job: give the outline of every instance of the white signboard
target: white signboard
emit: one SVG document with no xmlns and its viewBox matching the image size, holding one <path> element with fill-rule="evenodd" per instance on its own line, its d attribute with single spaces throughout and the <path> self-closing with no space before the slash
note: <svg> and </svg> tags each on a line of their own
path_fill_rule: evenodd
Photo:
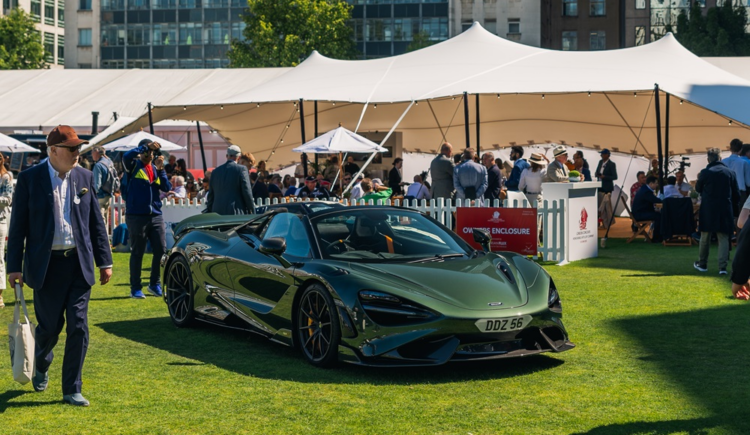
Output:
<svg viewBox="0 0 750 435">
<path fill-rule="evenodd" d="M 588 196 L 570 197 L 568 204 L 567 236 L 568 250 L 568 261 L 574 261 L 587 258 L 592 258 L 598 256 L 598 246 L 597 241 L 598 229 L 597 197 L 593 195 Z"/>
</svg>

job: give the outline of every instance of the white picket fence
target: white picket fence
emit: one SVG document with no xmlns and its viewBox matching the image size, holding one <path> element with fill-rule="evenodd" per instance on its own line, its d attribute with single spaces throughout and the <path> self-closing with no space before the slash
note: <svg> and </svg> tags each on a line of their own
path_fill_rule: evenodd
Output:
<svg viewBox="0 0 750 435">
<path fill-rule="evenodd" d="M 401 206 L 426 213 L 447 227 L 452 229 L 454 222 L 454 214 L 459 207 L 499 207 L 526 208 L 530 207 L 527 200 L 507 200 L 503 201 L 497 200 L 491 201 L 487 200 L 465 201 L 459 199 L 454 202 L 440 198 L 431 200 L 392 201 L 390 200 L 374 202 L 341 200 L 341 203 L 347 206 L 386 205 Z M 538 255 L 541 259 L 559 262 L 564 260 L 565 220 L 565 201 L 545 201 L 536 211 L 542 222 L 542 244 L 538 248 Z M 162 211 L 166 222 L 178 222 L 188 217 L 201 213 L 206 204 L 197 200 L 166 200 L 162 202 Z M 113 228 L 125 221 L 125 203 L 118 197 L 110 206 L 109 222 L 115 223 L 109 226 L 110 235 Z M 278 204 L 303 201 L 297 198 L 256 199 L 256 207 Z"/>
</svg>

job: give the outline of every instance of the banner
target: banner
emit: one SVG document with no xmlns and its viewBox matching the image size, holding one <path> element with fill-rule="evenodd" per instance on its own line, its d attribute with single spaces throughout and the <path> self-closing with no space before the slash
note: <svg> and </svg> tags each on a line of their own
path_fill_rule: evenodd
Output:
<svg viewBox="0 0 750 435">
<path fill-rule="evenodd" d="M 537 210 L 533 208 L 492 208 L 458 207 L 456 211 L 456 231 L 459 236 L 477 249 L 482 249 L 473 239 L 473 228 L 487 229 L 492 236 L 491 251 L 510 251 L 525 255 L 536 255 L 538 242 L 537 231 Z"/>
</svg>

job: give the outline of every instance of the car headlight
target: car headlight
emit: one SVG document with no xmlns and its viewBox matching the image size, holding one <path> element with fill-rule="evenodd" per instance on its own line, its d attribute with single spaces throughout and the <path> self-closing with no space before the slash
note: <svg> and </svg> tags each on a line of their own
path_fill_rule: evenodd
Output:
<svg viewBox="0 0 750 435">
<path fill-rule="evenodd" d="M 360 302 L 365 312 L 374 322 L 383 326 L 398 326 L 421 323 L 432 320 L 438 317 L 438 314 L 414 302 L 384 292 L 372 290 L 363 290 L 359 292 Z"/>
<path fill-rule="evenodd" d="M 550 278 L 549 290 L 548 295 L 548 306 L 551 311 L 558 313 L 562 313 L 562 307 L 560 297 L 553 280 Z"/>
</svg>

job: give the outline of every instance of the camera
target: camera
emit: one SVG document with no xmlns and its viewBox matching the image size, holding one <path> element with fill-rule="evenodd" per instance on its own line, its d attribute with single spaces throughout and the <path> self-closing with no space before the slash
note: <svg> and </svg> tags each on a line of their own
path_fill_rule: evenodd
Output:
<svg viewBox="0 0 750 435">
<path fill-rule="evenodd" d="M 682 172 L 684 172 L 686 167 L 690 167 L 691 165 L 691 163 L 689 161 L 689 157 L 682 156 L 684 157 L 681 158 L 679 170 Z"/>
<path fill-rule="evenodd" d="M 162 154 L 161 149 L 154 149 L 153 152 L 153 157 L 156 158 L 162 156 Z"/>
</svg>

